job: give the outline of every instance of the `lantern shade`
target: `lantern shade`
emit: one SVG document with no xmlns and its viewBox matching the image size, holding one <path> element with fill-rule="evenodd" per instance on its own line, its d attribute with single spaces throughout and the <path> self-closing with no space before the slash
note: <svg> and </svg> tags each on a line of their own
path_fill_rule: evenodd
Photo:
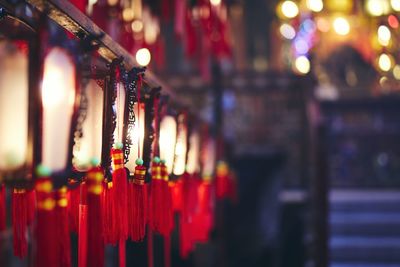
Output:
<svg viewBox="0 0 400 267">
<path fill-rule="evenodd" d="M 193 174 L 200 171 L 199 170 L 200 146 L 200 136 L 198 132 L 194 132 L 190 135 L 189 144 L 189 148 L 187 161 L 187 165 L 186 169 L 188 173 Z"/>
<path fill-rule="evenodd" d="M 43 129 L 42 154 L 43 152 L 42 164 L 50 168 L 55 172 L 64 170 L 67 165 L 70 140 L 70 131 L 75 100 L 75 67 L 73 62 L 67 52 L 61 48 L 55 47 L 47 54 L 44 63 L 44 69 L 42 85 L 43 124 Z"/>
<path fill-rule="evenodd" d="M 177 125 L 176 121 L 174 117 L 168 115 L 163 118 L 160 124 L 160 135 L 159 139 L 160 153 L 160 158 L 165 160 L 169 175 L 173 171 L 173 167 L 175 152 L 175 147 L 177 135 Z"/>
<path fill-rule="evenodd" d="M 104 95 L 101 88 L 94 80 L 90 80 L 86 88 L 86 93 L 88 104 L 86 118 L 82 125 L 83 131 L 83 135 L 80 141 L 80 145 L 74 149 L 74 165 L 78 170 L 82 170 L 86 169 L 89 165 L 91 159 L 94 158 L 101 159 L 102 141 L 102 131 L 103 109 L 103 103 Z"/>
<path fill-rule="evenodd" d="M 18 50 L 13 44 L 3 40 L 0 44 L 0 71 L 0 138 L 1 142 L 0 149 L 0 170 L 11 170 L 21 167 L 26 161 L 28 126 L 28 62 L 27 55 Z"/>
<path fill-rule="evenodd" d="M 202 176 L 205 177 L 211 177 L 214 173 L 216 162 L 216 147 L 215 140 L 211 138 L 208 138 L 206 143 L 205 144 L 204 150 L 202 154 Z"/>
<path fill-rule="evenodd" d="M 145 126 L 145 116 L 144 103 L 140 103 L 140 113 L 138 107 L 139 107 L 138 103 L 135 103 L 134 106 L 135 120 L 136 120 L 133 128 L 129 134 L 130 134 L 131 140 L 132 146 L 131 144 L 128 160 L 126 167 L 131 171 L 129 172 L 133 174 L 136 166 L 135 162 L 138 157 L 142 158 Z M 140 144 L 140 155 L 138 150 L 139 149 L 138 144 Z"/>
<path fill-rule="evenodd" d="M 121 143 L 123 142 L 123 140 L 124 114 L 125 108 L 125 99 L 126 95 L 125 88 L 120 82 L 117 86 L 117 94 L 115 102 L 116 112 L 117 123 L 116 126 L 114 133 L 114 140 L 116 144 L 118 142 Z"/>
<path fill-rule="evenodd" d="M 173 174 L 176 175 L 181 175 L 185 172 L 186 166 L 187 144 L 188 133 L 187 129 L 186 120 L 186 115 L 184 114 L 180 114 L 178 118 L 179 123 L 178 126 L 178 130 L 175 148 L 175 156 L 173 170 Z"/>
</svg>

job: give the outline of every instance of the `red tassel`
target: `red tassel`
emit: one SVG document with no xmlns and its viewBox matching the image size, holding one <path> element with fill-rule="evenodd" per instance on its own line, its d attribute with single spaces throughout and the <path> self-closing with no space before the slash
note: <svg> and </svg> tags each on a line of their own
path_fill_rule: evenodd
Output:
<svg viewBox="0 0 400 267">
<path fill-rule="evenodd" d="M 47 177 L 37 179 L 36 184 L 37 211 L 35 233 L 36 246 L 35 247 L 35 267 L 54 267 L 59 266 L 56 260 L 56 228 L 55 215 L 54 211 L 55 207 L 55 203 L 54 196 L 52 192 L 52 181 Z"/>
<path fill-rule="evenodd" d="M 86 267 L 87 265 L 87 230 L 88 226 L 87 221 L 87 205 L 85 204 L 80 204 L 79 207 L 79 220 L 78 241 L 78 267 Z"/>
<path fill-rule="evenodd" d="M 155 157 L 152 164 L 151 173 L 152 179 L 150 185 L 150 202 L 149 219 L 149 223 L 152 230 L 161 233 L 162 213 L 161 215 L 163 205 L 162 200 L 162 183 L 163 183 L 161 175 L 161 167 L 159 157 Z"/>
<path fill-rule="evenodd" d="M 71 232 L 78 233 L 79 217 L 79 212 L 80 192 L 80 187 L 77 183 L 76 181 L 70 181 L 70 188 L 68 192 L 68 206 L 69 224 L 69 228 Z"/>
<path fill-rule="evenodd" d="M 57 251 L 58 249 L 57 258 L 57 262 L 58 266 L 63 267 L 71 267 L 71 248 L 69 226 L 68 215 L 68 211 L 67 209 L 68 205 L 67 192 L 67 188 L 63 187 L 56 192 L 56 206 L 55 210 L 56 224 L 56 233 Z"/>
<path fill-rule="evenodd" d="M 87 218 L 88 224 L 87 241 L 87 267 L 104 267 L 104 247 L 102 213 L 101 201 L 103 190 L 103 183 L 104 177 L 101 168 L 96 167 L 90 170 L 87 175 Z"/>
<path fill-rule="evenodd" d="M 171 193 L 169 183 L 169 177 L 167 167 L 163 161 L 161 164 L 161 174 L 162 178 L 161 187 L 161 204 L 160 233 L 165 236 L 169 236 L 171 231 L 173 230 L 173 215 L 172 204 Z"/>
<path fill-rule="evenodd" d="M 178 181 L 170 183 L 171 189 L 172 203 L 173 211 L 176 212 L 181 212 L 183 208 L 183 186 L 182 179 L 179 179 Z"/>
<path fill-rule="evenodd" d="M 215 176 L 216 182 L 216 195 L 217 199 L 223 199 L 229 196 L 229 171 L 228 166 L 224 161 L 223 163 L 222 161 L 218 163 L 216 170 L 216 178 Z"/>
<path fill-rule="evenodd" d="M 113 172 L 112 176 L 113 182 L 112 192 L 113 196 L 113 207 L 115 211 L 115 215 L 114 219 L 116 222 L 116 230 L 117 240 L 126 240 L 128 236 L 128 224 L 127 207 L 128 203 L 127 194 L 128 183 L 126 169 L 125 171 L 123 160 L 124 162 L 123 153 L 121 149 L 112 149 L 111 153 L 112 157 L 113 168 Z"/>
<path fill-rule="evenodd" d="M 146 228 L 148 203 L 148 199 L 147 184 L 146 186 L 145 181 L 146 167 L 142 166 L 143 162 L 140 158 L 136 162 L 134 179 L 129 183 L 129 222 L 129 235 L 132 241 L 138 242 L 143 240 L 145 236 L 146 232 Z"/>
<path fill-rule="evenodd" d="M 115 238 L 117 237 L 116 230 L 115 211 L 113 207 L 113 192 L 112 190 L 113 184 L 112 182 L 108 182 L 104 184 L 104 188 L 102 200 L 102 204 L 103 224 L 103 228 L 104 242 L 108 244 L 116 245 L 119 241 Z"/>
<path fill-rule="evenodd" d="M 27 209 L 28 202 L 26 190 L 22 189 L 18 189 L 14 188 L 12 194 L 12 213 L 13 243 L 14 255 L 18 257 L 23 258 L 27 255 L 27 237 L 26 239 L 27 231 L 27 223 L 28 225 L 27 213 L 28 207 Z"/>
<path fill-rule="evenodd" d="M 0 185 L 0 232 L 4 231 L 6 228 L 6 191 L 4 185 Z"/>
<path fill-rule="evenodd" d="M 116 229 L 115 233 L 116 235 L 115 239 L 119 241 L 119 249 L 120 253 L 119 257 L 120 263 L 119 267 L 125 267 L 125 241 L 128 237 L 128 186 L 127 173 L 124 167 L 124 162 L 123 153 L 121 149 L 112 149 L 111 154 L 112 155 L 113 171 L 112 177 L 113 181 L 113 193 L 113 208 L 115 212 Z"/>
<path fill-rule="evenodd" d="M 203 181 L 198 188 L 198 197 L 199 202 L 198 211 L 194 218 L 193 228 L 193 232 L 192 234 L 195 241 L 204 243 L 208 241 L 210 232 L 213 227 L 213 212 L 212 189 L 212 184 L 208 181 Z"/>
</svg>

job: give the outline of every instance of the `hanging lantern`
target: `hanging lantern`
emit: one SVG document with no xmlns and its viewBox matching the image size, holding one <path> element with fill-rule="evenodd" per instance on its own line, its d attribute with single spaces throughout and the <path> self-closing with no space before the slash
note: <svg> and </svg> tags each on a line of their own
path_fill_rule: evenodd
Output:
<svg viewBox="0 0 400 267">
<path fill-rule="evenodd" d="M 101 88 L 94 80 L 90 80 L 85 89 L 85 92 L 87 100 L 87 104 L 86 117 L 82 125 L 82 137 L 77 141 L 75 143 L 73 154 L 74 158 L 73 159 L 74 167 L 81 171 L 88 170 L 92 159 L 101 159 L 102 143 L 103 107 L 104 95 Z"/>
<path fill-rule="evenodd" d="M 175 157 L 173 169 L 173 174 L 177 176 L 181 175 L 185 172 L 186 168 L 187 150 L 188 134 L 187 119 L 187 115 L 186 113 L 182 113 L 178 115 L 178 130 L 176 139 L 175 152 Z"/>
<path fill-rule="evenodd" d="M 44 64 L 42 86 L 43 126 L 42 149 L 43 153 L 42 164 L 50 169 L 54 172 L 61 172 L 65 170 L 69 164 L 69 153 L 71 142 L 71 127 L 73 124 L 73 116 L 77 106 L 76 102 L 77 96 L 75 88 L 76 83 L 74 62 L 68 52 L 64 49 L 60 47 L 55 47 L 50 49 L 44 60 Z"/>
<path fill-rule="evenodd" d="M 189 148 L 187 162 L 187 166 L 186 168 L 188 173 L 191 174 L 198 173 L 200 170 L 200 164 L 199 166 L 200 160 L 200 136 L 198 132 L 197 131 L 193 131 L 190 136 L 189 141 Z"/>
<path fill-rule="evenodd" d="M 129 170 L 131 175 L 133 175 L 135 171 L 136 163 L 136 158 L 142 158 L 143 154 L 143 147 L 145 128 L 144 117 L 145 119 L 145 110 L 144 103 L 140 103 L 136 102 L 134 105 L 135 123 L 133 127 L 129 131 L 129 135 L 132 145 L 130 148 L 128 159 L 126 166 Z"/>
<path fill-rule="evenodd" d="M 28 100 L 31 96 L 28 90 L 28 55 L 19 49 L 16 44 L 9 41 L 0 41 L 0 50 L 5 52 L 0 54 L 0 115 L 0 138 L 1 142 L 0 151 L 0 177 L 13 179 L 15 178 L 22 178 L 21 175 L 18 177 L 13 174 L 21 170 L 26 166 L 28 157 Z"/>
<path fill-rule="evenodd" d="M 159 147 L 160 145 L 160 158 L 165 160 L 167 168 L 168 174 L 171 174 L 173 170 L 173 166 L 175 154 L 175 149 L 177 134 L 177 123 L 174 117 L 167 114 L 161 121 L 160 126 Z"/>
</svg>

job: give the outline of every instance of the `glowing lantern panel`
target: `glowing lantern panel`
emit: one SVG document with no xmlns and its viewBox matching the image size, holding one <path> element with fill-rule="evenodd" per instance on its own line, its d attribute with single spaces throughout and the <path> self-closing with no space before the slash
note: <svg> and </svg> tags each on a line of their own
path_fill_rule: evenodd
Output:
<svg viewBox="0 0 400 267">
<path fill-rule="evenodd" d="M 136 166 L 135 162 L 138 157 L 142 157 L 143 149 L 143 144 L 145 128 L 144 121 L 145 113 L 144 109 L 144 105 L 142 102 L 140 105 L 140 113 L 138 107 L 139 107 L 137 103 L 135 103 L 134 107 L 135 119 L 136 119 L 134 127 L 130 130 L 129 136 L 131 137 L 131 142 L 132 144 L 130 148 L 130 152 L 126 166 L 130 171 L 132 173 L 133 173 Z M 139 148 L 138 144 L 140 144 L 140 156 L 139 153 Z"/>
<path fill-rule="evenodd" d="M 160 158 L 166 161 L 167 168 L 169 173 L 171 173 L 173 169 L 174 158 L 175 154 L 175 147 L 177 136 L 177 124 L 175 118 L 171 116 L 165 116 L 162 120 L 160 124 L 160 135 L 159 139 L 160 151 Z"/>
<path fill-rule="evenodd" d="M 185 120 L 186 116 L 182 114 L 179 117 L 178 131 L 175 148 L 175 160 L 173 168 L 173 171 L 174 175 L 181 175 L 185 172 L 186 166 L 187 144 L 187 134 L 188 136 L 187 129 Z"/>
<path fill-rule="evenodd" d="M 6 51 L 0 54 L 0 130 L 0 138 L 1 142 L 0 149 L 0 170 L 8 170 L 15 169 L 22 166 L 25 162 L 27 150 L 28 114 L 28 74 L 27 68 L 28 63 L 27 56 L 21 52 L 17 50 L 14 46 L 10 46 L 10 43 L 4 41 L 0 43 L 0 51 Z"/>
<path fill-rule="evenodd" d="M 187 163 L 187 172 L 191 174 L 195 173 L 199 171 L 199 167 L 200 147 L 200 138 L 199 133 L 195 132 L 191 134 L 189 141 L 189 147 Z"/>
<path fill-rule="evenodd" d="M 75 98 L 75 68 L 73 63 L 67 52 L 60 48 L 53 48 L 46 57 L 44 63 L 44 74 L 42 84 L 43 123 L 43 156 L 42 163 L 54 171 L 59 171 L 65 169 L 67 161 L 70 136 L 71 121 L 74 108 Z"/>
</svg>

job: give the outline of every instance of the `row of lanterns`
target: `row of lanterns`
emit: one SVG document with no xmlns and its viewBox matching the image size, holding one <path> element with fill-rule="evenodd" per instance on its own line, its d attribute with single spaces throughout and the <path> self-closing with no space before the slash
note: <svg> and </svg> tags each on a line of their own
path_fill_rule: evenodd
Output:
<svg viewBox="0 0 400 267">
<path fill-rule="evenodd" d="M 104 266 L 104 245 L 110 243 L 119 246 L 119 266 L 126 266 L 125 240 L 142 241 L 145 237 L 152 238 L 152 231 L 164 236 L 166 254 L 170 253 L 170 236 L 174 227 L 173 212 L 180 214 L 179 224 L 181 237 L 180 252 L 185 257 L 192 251 L 196 242 L 206 241 L 213 224 L 213 209 L 215 197 L 225 197 L 235 191 L 226 163 L 220 163 L 216 171 L 217 145 L 206 124 L 161 93 L 160 88 L 150 88 L 144 81 L 145 68 L 124 69 L 123 58 L 117 58 L 103 68 L 91 61 L 96 58 L 95 38 L 89 37 L 78 41 L 53 24 L 49 23 L 40 28 L 36 39 L 1 42 L 2 59 L 0 97 L 0 191 L 0 231 L 4 230 L 6 185 L 12 187 L 12 218 L 14 254 L 20 257 L 27 256 L 27 227 L 33 227 L 33 261 L 37 267 L 62 266 L 71 266 L 69 231 L 78 233 L 78 266 Z M 212 177 L 219 177 L 214 183 Z"/>
</svg>

